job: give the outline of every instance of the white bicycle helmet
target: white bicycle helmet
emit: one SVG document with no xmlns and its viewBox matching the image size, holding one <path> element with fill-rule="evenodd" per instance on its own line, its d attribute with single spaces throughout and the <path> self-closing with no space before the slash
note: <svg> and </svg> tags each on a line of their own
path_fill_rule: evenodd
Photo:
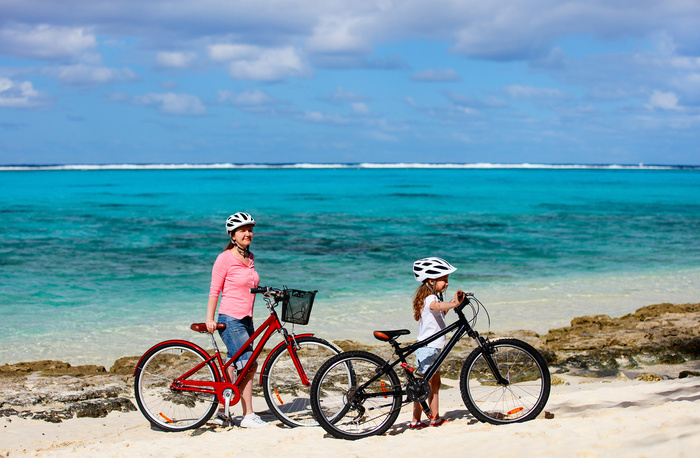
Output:
<svg viewBox="0 0 700 458">
<path fill-rule="evenodd" d="M 255 226 L 256 223 L 252 216 L 247 213 L 242 212 L 238 212 L 229 216 L 226 221 L 226 231 L 230 234 L 238 228 L 246 225 L 250 225 Z"/>
<path fill-rule="evenodd" d="M 457 269 L 442 258 L 436 257 L 427 257 L 414 262 L 413 267 L 413 271 L 416 281 L 423 282 L 429 279 L 437 279 L 455 272 Z"/>
</svg>

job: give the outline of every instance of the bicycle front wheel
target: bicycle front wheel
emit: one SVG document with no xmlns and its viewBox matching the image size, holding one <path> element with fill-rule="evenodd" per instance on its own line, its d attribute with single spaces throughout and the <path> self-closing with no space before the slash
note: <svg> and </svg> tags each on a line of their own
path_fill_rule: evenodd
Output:
<svg viewBox="0 0 700 458">
<path fill-rule="evenodd" d="M 353 440 L 384 433 L 393 425 L 400 412 L 402 396 L 400 381 L 393 368 L 389 367 L 382 358 L 364 351 L 350 351 L 335 356 L 322 365 L 314 379 L 311 390 L 311 401 L 313 412 L 320 425 L 329 433 L 338 438 Z"/>
<path fill-rule="evenodd" d="M 503 424 L 527 421 L 536 417 L 543 409 L 549 397 L 551 381 L 549 371 L 543 357 L 530 344 L 514 339 L 501 339 L 488 344 L 489 351 L 485 355 L 483 347 L 476 348 L 467 358 L 462 368 L 460 378 L 460 388 L 463 401 L 472 415 L 480 421 L 495 424 Z M 489 364 L 489 358 L 507 383 L 499 382 Z"/>
<path fill-rule="evenodd" d="M 213 414 L 218 404 L 216 394 L 179 390 L 172 386 L 174 380 L 206 361 L 201 349 L 186 342 L 164 342 L 151 349 L 143 358 L 135 373 L 134 387 L 136 401 L 141 412 L 154 427 L 171 432 L 197 428 L 204 424 Z M 211 362 L 207 362 L 204 366 L 186 379 L 191 380 L 213 382 L 217 381 L 217 371 Z"/>
<path fill-rule="evenodd" d="M 281 422 L 290 427 L 303 426 L 316 426 L 317 423 L 313 416 L 310 400 L 310 386 L 303 385 L 298 371 L 286 346 L 282 345 L 272 354 L 268 363 L 264 369 L 262 377 L 263 392 L 267 403 L 271 411 Z M 325 340 L 308 336 L 295 338 L 298 347 L 295 351 L 310 383 L 323 363 L 339 353 L 338 349 Z"/>
</svg>

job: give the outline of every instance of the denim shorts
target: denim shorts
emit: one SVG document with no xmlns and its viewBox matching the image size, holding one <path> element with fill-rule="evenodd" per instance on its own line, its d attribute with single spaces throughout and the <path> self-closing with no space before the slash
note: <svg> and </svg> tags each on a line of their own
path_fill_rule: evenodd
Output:
<svg viewBox="0 0 700 458">
<path fill-rule="evenodd" d="M 422 347 L 417 349 L 415 353 L 417 367 L 416 371 L 418 375 L 422 376 L 437 359 L 440 353 L 441 353 L 441 349 L 432 347 Z"/>
<path fill-rule="evenodd" d="M 218 322 L 226 324 L 226 329 L 218 331 L 227 348 L 227 362 L 240 350 L 254 333 L 254 329 L 252 317 L 246 317 L 239 319 L 227 315 L 219 314 Z M 245 352 L 236 360 L 235 365 L 238 370 L 241 370 L 250 359 L 253 352 L 252 343 Z"/>
</svg>

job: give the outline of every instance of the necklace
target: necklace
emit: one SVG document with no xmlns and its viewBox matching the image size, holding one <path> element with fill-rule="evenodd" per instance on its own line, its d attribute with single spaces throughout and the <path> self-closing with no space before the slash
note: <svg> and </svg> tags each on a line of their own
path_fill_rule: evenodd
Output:
<svg viewBox="0 0 700 458">
<path fill-rule="evenodd" d="M 250 252 L 248 248 L 243 248 L 239 247 L 234 241 L 234 246 L 235 246 L 239 254 L 245 258 L 247 258 L 250 256 Z"/>
</svg>

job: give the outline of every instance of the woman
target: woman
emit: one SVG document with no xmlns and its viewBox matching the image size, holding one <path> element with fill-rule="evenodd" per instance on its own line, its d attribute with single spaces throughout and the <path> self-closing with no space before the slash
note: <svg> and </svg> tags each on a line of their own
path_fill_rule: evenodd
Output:
<svg viewBox="0 0 700 458">
<path fill-rule="evenodd" d="M 253 228 L 256 222 L 248 213 L 239 212 L 229 216 L 226 222 L 226 228 L 230 241 L 225 251 L 218 255 L 213 267 L 211 284 L 207 310 L 206 324 L 208 332 L 214 332 L 216 325 L 214 318 L 219 297 L 221 295 L 218 322 L 226 324 L 226 329 L 220 330 L 220 334 L 227 348 L 227 361 L 231 359 L 243 346 L 254 332 L 253 319 L 252 320 L 255 295 L 250 293 L 250 289 L 258 286 L 259 278 L 254 265 L 254 255 L 249 250 L 253 237 Z M 268 424 L 254 413 L 252 405 L 252 387 L 257 365 L 255 361 L 239 386 L 244 417 L 240 423 L 240 427 L 255 428 L 266 426 Z M 248 362 L 252 355 L 252 345 L 236 361 L 227 368 L 227 373 L 233 382 L 236 377 L 236 370 L 241 370 Z M 215 421 L 222 424 L 227 421 L 221 409 Z"/>
</svg>

